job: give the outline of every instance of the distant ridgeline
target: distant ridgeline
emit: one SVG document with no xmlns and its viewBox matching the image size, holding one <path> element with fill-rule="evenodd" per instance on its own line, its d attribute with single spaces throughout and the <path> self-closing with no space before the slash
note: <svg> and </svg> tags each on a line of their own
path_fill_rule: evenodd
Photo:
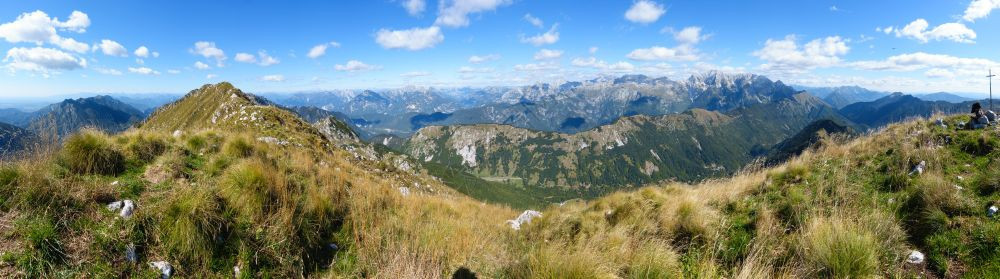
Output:
<svg viewBox="0 0 1000 279">
<path fill-rule="evenodd" d="M 406 142 L 402 149 L 419 160 L 438 163 L 467 171 L 488 179 L 510 182 L 518 186 L 537 186 L 592 190 L 598 192 L 624 186 L 636 186 L 654 181 L 674 179 L 690 181 L 732 173 L 766 152 L 774 145 L 794 134 L 814 121 L 824 119 L 835 119 L 842 123 L 850 123 L 816 97 L 803 93 L 772 99 L 770 103 L 754 104 L 725 113 L 700 109 L 692 109 L 679 114 L 656 116 L 639 115 L 624 117 L 613 123 L 575 134 L 536 131 L 507 125 L 489 124 L 445 126 L 432 126 L 421 129 Z"/>
</svg>

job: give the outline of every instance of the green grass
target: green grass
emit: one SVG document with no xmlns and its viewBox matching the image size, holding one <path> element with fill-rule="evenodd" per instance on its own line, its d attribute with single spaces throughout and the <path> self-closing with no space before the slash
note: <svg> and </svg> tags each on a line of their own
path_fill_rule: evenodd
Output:
<svg viewBox="0 0 1000 279">
<path fill-rule="evenodd" d="M 81 174 L 94 174 L 115 175 L 125 170 L 125 157 L 119 149 L 112 144 L 105 134 L 94 130 L 86 130 L 73 135 L 66 139 L 61 153 L 63 161 L 69 170 Z"/>
<path fill-rule="evenodd" d="M 807 261 L 815 264 L 822 274 L 836 278 L 868 278 L 874 275 L 878 266 L 878 246 L 874 234 L 848 221 L 835 218 L 816 219 L 806 228 L 800 240 L 801 254 Z"/>
</svg>

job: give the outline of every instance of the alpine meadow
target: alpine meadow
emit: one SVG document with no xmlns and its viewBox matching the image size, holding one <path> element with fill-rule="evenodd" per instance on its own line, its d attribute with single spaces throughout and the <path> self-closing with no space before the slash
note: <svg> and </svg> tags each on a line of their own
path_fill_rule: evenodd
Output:
<svg viewBox="0 0 1000 279">
<path fill-rule="evenodd" d="M 0 1 L 0 144 L 0 278 L 983 278 L 1000 278 L 1000 99 L 993 103 L 992 82 L 1000 68 L 999 0 L 895 1 L 754 1 L 738 2 L 651 0 L 578 1 L 484 0 L 273 1 Z"/>
</svg>

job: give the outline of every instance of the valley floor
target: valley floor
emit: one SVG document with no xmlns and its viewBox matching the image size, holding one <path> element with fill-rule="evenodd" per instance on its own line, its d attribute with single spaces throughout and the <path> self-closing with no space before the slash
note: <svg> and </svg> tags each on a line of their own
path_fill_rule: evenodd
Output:
<svg viewBox="0 0 1000 279">
<path fill-rule="evenodd" d="M 136 130 L 113 136 L 87 131 L 70 138 L 61 150 L 22 161 L 3 163 L 0 177 L 0 272 L 10 277 L 151 277 L 159 273 L 146 263 L 165 260 L 173 266 L 173 276 L 184 277 L 448 278 L 460 270 L 491 278 L 874 278 L 990 278 L 1000 273 L 1000 220 L 986 211 L 1000 204 L 1000 136 L 995 126 L 985 130 L 958 130 L 937 126 L 931 121 L 914 119 L 855 139 L 826 138 L 818 148 L 779 166 L 691 185 L 678 183 L 653 185 L 588 201 L 575 200 L 541 209 L 541 216 L 513 231 L 506 221 L 517 217 L 520 211 L 471 199 L 431 178 L 378 163 L 355 161 L 344 150 L 320 151 L 257 141 L 254 135 L 210 130 L 189 132 L 179 136 Z M 107 208 L 109 201 L 135 200 L 135 213 L 126 217 Z M 923 255 L 922 261 L 907 262 L 915 250 Z M 946 123 L 964 121 L 966 116 L 950 116 Z"/>
</svg>

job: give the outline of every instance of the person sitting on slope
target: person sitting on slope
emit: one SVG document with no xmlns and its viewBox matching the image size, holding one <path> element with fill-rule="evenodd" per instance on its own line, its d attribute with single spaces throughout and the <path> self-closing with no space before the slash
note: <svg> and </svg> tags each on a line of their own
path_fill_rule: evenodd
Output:
<svg viewBox="0 0 1000 279">
<path fill-rule="evenodd" d="M 973 129 L 981 129 L 986 127 L 990 122 L 986 115 L 985 111 L 982 108 L 980 103 L 977 102 L 972 105 L 971 115 L 972 113 L 970 124 L 969 126 Z"/>
</svg>

